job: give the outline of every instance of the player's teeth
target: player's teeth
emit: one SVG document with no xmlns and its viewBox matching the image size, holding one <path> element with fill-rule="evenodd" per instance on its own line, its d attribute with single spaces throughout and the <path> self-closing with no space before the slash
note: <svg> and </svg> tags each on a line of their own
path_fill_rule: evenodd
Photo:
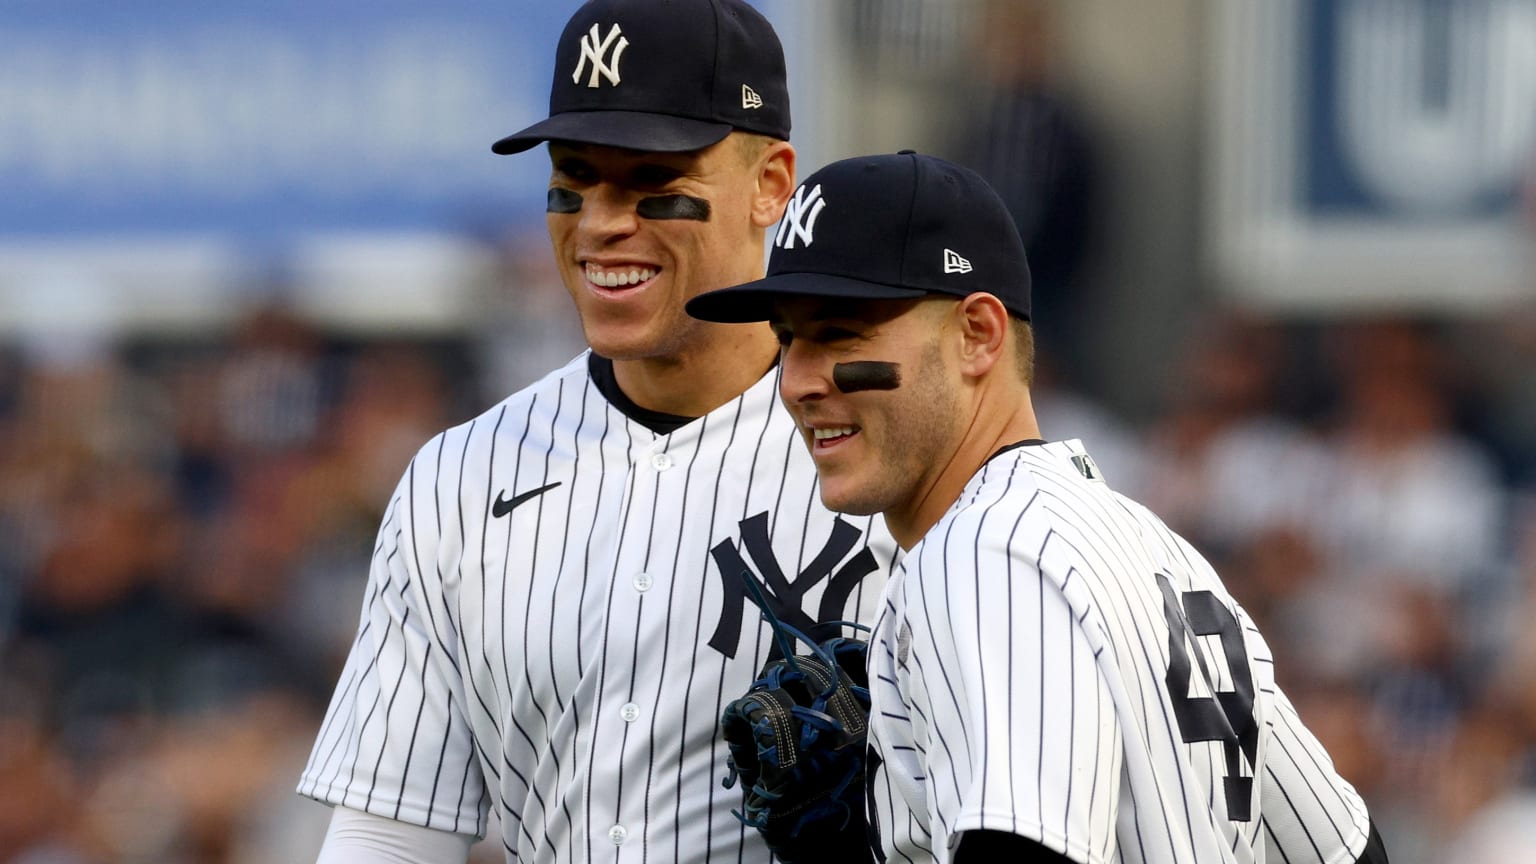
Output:
<svg viewBox="0 0 1536 864">
<path fill-rule="evenodd" d="M 586 270 L 587 278 L 595 285 L 612 288 L 639 284 L 655 277 L 656 271 L 650 268 L 638 269 L 632 269 L 628 271 L 605 271 L 595 265 L 587 265 Z"/>
<path fill-rule="evenodd" d="M 816 440 L 823 440 L 852 434 L 854 430 L 850 427 L 829 427 L 813 429 L 813 433 Z"/>
</svg>

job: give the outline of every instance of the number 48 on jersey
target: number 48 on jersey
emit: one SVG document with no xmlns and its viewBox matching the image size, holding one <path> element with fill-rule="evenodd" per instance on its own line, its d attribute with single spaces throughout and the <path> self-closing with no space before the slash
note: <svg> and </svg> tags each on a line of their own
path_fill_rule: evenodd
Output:
<svg viewBox="0 0 1536 864">
<path fill-rule="evenodd" d="M 1169 664 L 1165 680 L 1183 742 L 1224 741 L 1227 768 L 1224 779 L 1227 814 L 1231 821 L 1246 822 L 1251 820 L 1252 792 L 1252 768 L 1256 760 L 1258 729 L 1254 714 L 1254 684 L 1240 622 L 1215 594 L 1207 590 L 1177 591 L 1167 575 L 1160 573 L 1156 576 L 1164 601 L 1164 611 L 1169 630 Z M 1231 690 L 1218 689 L 1218 681 L 1195 640 L 1207 636 L 1217 636 L 1231 676 Z M 1196 663 L 1209 696 L 1191 695 L 1191 675 Z M 1250 774 L 1243 775 L 1242 760 L 1245 756 Z"/>
</svg>

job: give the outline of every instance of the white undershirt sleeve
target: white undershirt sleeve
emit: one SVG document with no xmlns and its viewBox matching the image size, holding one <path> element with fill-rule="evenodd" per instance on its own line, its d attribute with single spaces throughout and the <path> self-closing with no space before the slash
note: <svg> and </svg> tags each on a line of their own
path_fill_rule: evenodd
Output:
<svg viewBox="0 0 1536 864">
<path fill-rule="evenodd" d="M 422 827 L 336 805 L 325 840 L 318 857 L 317 864 L 420 864 L 427 861 L 436 864 L 465 864 L 475 837 Z"/>
</svg>

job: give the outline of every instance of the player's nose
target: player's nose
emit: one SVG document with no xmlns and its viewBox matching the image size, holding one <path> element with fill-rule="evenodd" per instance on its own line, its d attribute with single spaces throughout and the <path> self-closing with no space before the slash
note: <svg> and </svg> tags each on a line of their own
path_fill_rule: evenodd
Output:
<svg viewBox="0 0 1536 864">
<path fill-rule="evenodd" d="M 637 228 L 639 219 L 632 196 L 607 184 L 599 184 L 586 192 L 578 223 L 578 229 L 590 239 L 603 242 L 633 234 Z"/>
<path fill-rule="evenodd" d="M 781 349 L 779 386 L 781 399 L 788 405 L 819 399 L 827 395 L 831 388 L 830 375 L 830 365 L 813 344 L 805 340 L 795 340 Z"/>
</svg>

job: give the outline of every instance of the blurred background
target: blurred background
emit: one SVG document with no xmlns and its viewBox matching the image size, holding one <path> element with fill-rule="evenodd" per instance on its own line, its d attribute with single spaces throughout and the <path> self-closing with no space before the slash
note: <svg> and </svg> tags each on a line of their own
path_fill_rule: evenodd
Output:
<svg viewBox="0 0 1536 864">
<path fill-rule="evenodd" d="M 380 510 L 414 449 L 582 350 L 580 331 L 550 264 L 542 216 L 543 156 L 493 157 L 490 142 L 544 114 L 554 43 L 572 0 L 191 3 L 186 0 L 9 0 L 0 6 L 0 861 L 27 864 L 122 862 L 250 864 L 312 860 L 330 811 L 292 792 L 353 632 Z M 1282 684 L 1381 822 L 1395 862 L 1536 861 L 1536 490 L 1536 0 L 759 0 L 787 45 L 802 174 L 841 156 L 911 147 L 963 161 L 988 176 L 1008 201 L 1030 247 L 1041 358 L 1039 412 L 1047 437 L 1085 439 L 1113 485 L 1148 504 L 1208 553 L 1272 643 Z"/>
</svg>

